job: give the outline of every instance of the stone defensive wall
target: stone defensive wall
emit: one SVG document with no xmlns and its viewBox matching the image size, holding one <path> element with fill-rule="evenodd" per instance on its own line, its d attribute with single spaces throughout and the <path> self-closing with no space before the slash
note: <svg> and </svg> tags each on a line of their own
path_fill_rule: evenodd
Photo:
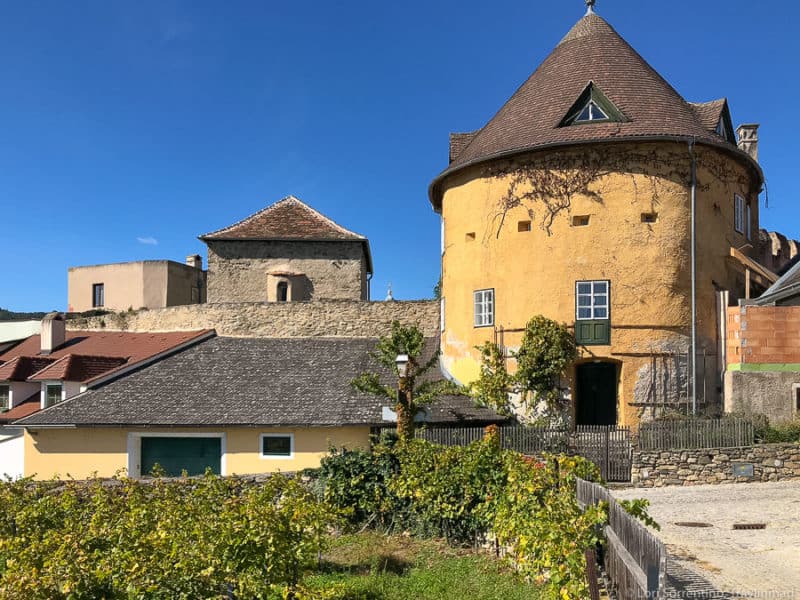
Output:
<svg viewBox="0 0 800 600">
<path fill-rule="evenodd" d="M 778 444 L 761 444 L 749 447 L 659 451 L 640 451 L 633 454 L 632 484 L 637 487 L 661 487 L 665 486 L 780 481 L 800 478 L 800 444 L 794 443 Z"/>
<path fill-rule="evenodd" d="M 155 332 L 215 329 L 218 335 L 236 337 L 267 337 L 282 338 L 305 337 L 375 337 L 388 333 L 394 319 L 406 325 L 417 324 L 427 337 L 439 336 L 440 303 L 434 300 L 375 302 L 340 300 L 276 303 L 221 303 L 178 306 L 159 309 L 144 309 L 68 320 L 67 325 L 68 330 L 104 330 L 138 332 Z"/>
</svg>

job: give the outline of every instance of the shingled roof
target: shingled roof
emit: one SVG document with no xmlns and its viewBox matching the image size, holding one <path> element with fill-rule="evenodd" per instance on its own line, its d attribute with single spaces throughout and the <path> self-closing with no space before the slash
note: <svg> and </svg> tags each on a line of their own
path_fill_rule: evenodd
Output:
<svg viewBox="0 0 800 600">
<path fill-rule="evenodd" d="M 125 377 L 74 397 L 15 423 L 26 426 L 287 426 L 382 425 L 382 407 L 390 403 L 386 400 L 354 390 L 350 382 L 355 375 L 374 368 L 370 355 L 377 342 L 373 339 L 302 338 L 294 339 L 255 339 L 216 337 L 196 345 Z M 475 407 L 467 397 L 451 396 L 432 406 L 430 421 L 441 423 L 464 421 L 484 424 L 506 420 L 491 410 Z M 435 349 L 435 340 L 429 340 L 428 353 Z M 385 372 L 387 384 L 392 376 Z"/>
<path fill-rule="evenodd" d="M 309 206 L 294 196 L 287 196 L 279 201 L 240 221 L 222 229 L 199 236 L 202 241 L 217 240 L 343 240 L 366 241 L 364 236 L 348 230 Z"/>
<path fill-rule="evenodd" d="M 493 159 L 542 148 L 592 142 L 624 141 L 633 139 L 694 138 L 699 142 L 725 148 L 753 166 L 760 175 L 759 167 L 748 155 L 714 132 L 717 123 L 710 124 L 710 117 L 720 101 L 706 105 L 691 105 L 636 52 L 603 18 L 591 12 L 576 23 L 554 50 L 490 121 L 465 144 L 465 135 L 451 138 L 460 148 L 449 167 L 434 180 L 429 191 L 432 204 L 439 211 L 441 199 L 440 183 L 446 176 L 467 166 Z M 599 89 L 625 118 L 615 122 L 602 122 L 563 127 L 562 122 L 576 101 L 590 84 Z"/>
</svg>

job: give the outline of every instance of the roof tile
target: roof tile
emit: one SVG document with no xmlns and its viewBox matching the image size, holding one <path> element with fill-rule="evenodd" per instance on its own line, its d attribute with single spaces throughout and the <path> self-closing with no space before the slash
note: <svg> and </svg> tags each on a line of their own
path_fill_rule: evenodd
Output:
<svg viewBox="0 0 800 600">
<path fill-rule="evenodd" d="M 200 236 L 200 240 L 246 240 L 250 239 L 261 240 L 275 239 L 284 240 L 341 240 L 366 241 L 365 237 L 344 228 L 293 196 L 287 197 L 248 217 L 225 228 Z"/>
</svg>

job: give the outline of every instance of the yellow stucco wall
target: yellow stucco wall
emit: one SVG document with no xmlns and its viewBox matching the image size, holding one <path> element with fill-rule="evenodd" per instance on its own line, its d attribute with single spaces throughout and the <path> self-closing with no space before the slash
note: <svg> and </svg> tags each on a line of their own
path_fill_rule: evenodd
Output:
<svg viewBox="0 0 800 600">
<path fill-rule="evenodd" d="M 55 476 L 81 478 L 93 476 L 110 477 L 118 473 L 127 474 L 129 433 L 163 434 L 167 436 L 182 433 L 225 434 L 225 475 L 294 471 L 318 466 L 330 446 L 354 448 L 368 447 L 370 428 L 358 427 L 271 429 L 267 428 L 191 429 L 131 429 L 109 428 L 43 429 L 25 432 L 25 475 L 47 480 Z M 261 433 L 294 433 L 294 457 L 290 459 L 260 459 L 260 437 Z"/>
<path fill-rule="evenodd" d="M 619 360 L 618 423 L 636 425 L 642 408 L 631 405 L 643 391 L 654 358 L 688 348 L 690 325 L 690 160 L 687 145 L 665 142 L 661 144 L 608 144 L 595 157 L 604 172 L 588 185 L 588 194 L 576 194 L 569 210 L 556 217 L 549 234 L 540 227 L 543 215 L 541 205 L 511 208 L 501 221 L 497 204 L 509 189 L 509 176 L 491 176 L 484 166 L 471 167 L 444 180 L 442 207 L 444 246 L 442 264 L 445 313 L 442 346 L 445 366 L 462 384 L 474 380 L 480 372 L 476 345 L 496 339 L 495 327 L 475 328 L 473 324 L 473 291 L 488 288 L 495 289 L 495 326 L 507 330 L 522 329 L 529 318 L 538 313 L 572 326 L 575 321 L 575 283 L 579 280 L 611 280 L 611 346 L 585 346 L 583 358 Z M 752 201 L 753 245 L 757 245 L 758 207 L 755 176 L 742 165 L 719 151 L 698 147 L 698 330 L 701 349 L 715 352 L 717 326 L 715 288 L 738 290 L 737 273 L 730 267 L 729 249 L 747 244 L 744 235 L 734 232 L 734 192 Z M 520 343 L 520 333 L 506 332 L 499 340 L 512 349 Z M 573 216 L 589 215 L 589 226 L 573 226 Z M 642 213 L 658 213 L 657 223 L 642 223 Z M 519 221 L 532 221 L 531 231 L 519 231 Z M 563 152 L 577 156 L 598 150 L 577 149 Z"/>
</svg>

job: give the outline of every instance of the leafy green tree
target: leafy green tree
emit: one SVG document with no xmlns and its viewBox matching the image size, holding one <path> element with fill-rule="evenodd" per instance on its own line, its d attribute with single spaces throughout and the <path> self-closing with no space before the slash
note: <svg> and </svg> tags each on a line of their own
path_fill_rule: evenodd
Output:
<svg viewBox="0 0 800 600">
<path fill-rule="evenodd" d="M 390 334 L 379 338 L 375 351 L 372 356 L 376 363 L 390 370 L 397 378 L 397 383 L 393 385 L 384 384 L 380 375 L 375 372 L 362 373 L 350 382 L 357 390 L 386 398 L 394 403 L 397 419 L 397 433 L 401 440 L 412 439 L 414 435 L 414 418 L 418 412 L 444 395 L 458 393 L 458 387 L 451 382 L 435 378 L 424 378 L 437 364 L 439 353 L 438 349 L 426 360 L 423 356 L 425 341 L 424 335 L 417 325 L 406 326 L 397 321 L 393 321 Z M 407 374 L 401 378 L 396 361 L 398 355 L 408 355 Z"/>
<path fill-rule="evenodd" d="M 510 394 L 518 393 L 520 404 L 530 412 L 538 406 L 543 406 L 545 419 L 562 419 L 566 408 L 562 380 L 568 369 L 578 358 L 578 351 L 574 337 L 567 326 L 537 314 L 527 322 L 519 350 L 511 353 L 517 364 L 515 374 L 508 373 L 501 349 L 495 344 L 488 342 L 476 348 L 481 352 L 481 375 L 470 387 L 470 394 L 480 403 L 492 407 L 501 412 L 510 413 Z"/>
</svg>

